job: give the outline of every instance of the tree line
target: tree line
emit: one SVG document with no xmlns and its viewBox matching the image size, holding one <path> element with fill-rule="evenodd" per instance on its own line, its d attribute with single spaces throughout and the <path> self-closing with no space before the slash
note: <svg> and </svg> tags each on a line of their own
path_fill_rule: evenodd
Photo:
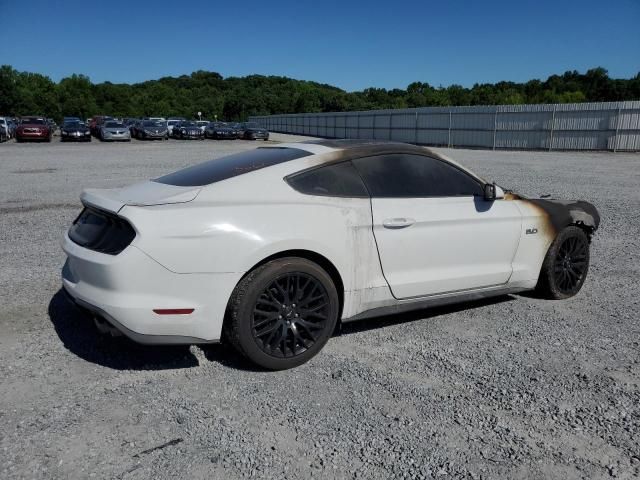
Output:
<svg viewBox="0 0 640 480">
<path fill-rule="evenodd" d="M 629 79 L 612 79 L 604 68 L 593 68 L 584 73 L 568 71 L 561 75 L 552 75 L 543 81 L 535 79 L 524 83 L 506 82 L 476 84 L 469 88 L 458 85 L 443 87 L 421 82 L 413 82 L 405 89 L 368 88 L 358 92 L 348 92 L 330 85 L 278 76 L 251 75 L 244 77 L 223 77 L 216 72 L 198 71 L 178 77 L 166 77 L 134 84 L 92 83 L 87 76 L 74 74 L 57 82 L 42 74 L 18 71 L 8 65 L 0 66 L 0 115 L 43 115 L 59 121 L 65 116 L 78 116 L 84 119 L 97 114 L 108 114 L 120 117 L 165 116 L 182 116 L 193 119 L 199 110 L 207 119 L 244 120 L 251 115 L 314 112 L 333 112 L 378 109 L 436 106 L 591 102 L 640 99 L 640 73 Z"/>
</svg>

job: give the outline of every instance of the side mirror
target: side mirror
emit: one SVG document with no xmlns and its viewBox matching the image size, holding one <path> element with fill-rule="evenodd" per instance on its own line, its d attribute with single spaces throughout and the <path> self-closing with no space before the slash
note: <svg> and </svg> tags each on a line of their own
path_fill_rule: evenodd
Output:
<svg viewBox="0 0 640 480">
<path fill-rule="evenodd" d="M 484 199 L 488 201 L 491 201 L 495 199 L 496 195 L 496 188 L 495 184 L 485 184 L 484 187 Z"/>
<path fill-rule="evenodd" d="M 504 190 L 500 187 L 494 183 L 492 184 L 484 184 L 484 200 L 491 201 L 504 198 Z"/>
</svg>

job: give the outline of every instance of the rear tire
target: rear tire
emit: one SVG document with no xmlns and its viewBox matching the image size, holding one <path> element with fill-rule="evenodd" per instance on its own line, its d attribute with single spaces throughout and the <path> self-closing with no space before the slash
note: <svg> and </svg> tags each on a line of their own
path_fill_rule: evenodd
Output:
<svg viewBox="0 0 640 480">
<path fill-rule="evenodd" d="M 543 263 L 536 289 L 540 294 L 546 298 L 559 300 L 569 298 L 577 294 L 582 287 L 586 278 L 590 261 L 589 246 L 589 238 L 583 229 L 575 226 L 569 226 L 562 230 L 550 246 Z"/>
<path fill-rule="evenodd" d="M 306 362 L 319 352 L 333 333 L 339 314 L 339 299 L 334 283 L 326 271 L 316 264 L 303 258 L 289 257 L 271 261 L 253 270 L 242 279 L 236 287 L 228 303 L 223 330 L 223 338 L 231 343 L 235 349 L 254 363 L 268 370 L 281 370 L 296 367 Z"/>
</svg>

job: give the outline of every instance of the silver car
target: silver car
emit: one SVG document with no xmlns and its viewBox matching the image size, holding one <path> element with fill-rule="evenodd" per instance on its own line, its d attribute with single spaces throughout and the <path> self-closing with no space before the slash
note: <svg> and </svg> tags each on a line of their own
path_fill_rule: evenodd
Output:
<svg viewBox="0 0 640 480">
<path fill-rule="evenodd" d="M 100 140 L 105 141 L 130 141 L 131 139 L 129 128 L 122 123 L 114 121 L 106 121 L 101 127 L 99 132 L 99 136 Z"/>
<path fill-rule="evenodd" d="M 172 133 L 174 126 L 181 122 L 187 120 L 183 117 L 169 117 L 167 120 L 167 125 L 168 135 L 173 137 L 173 133 Z"/>
</svg>

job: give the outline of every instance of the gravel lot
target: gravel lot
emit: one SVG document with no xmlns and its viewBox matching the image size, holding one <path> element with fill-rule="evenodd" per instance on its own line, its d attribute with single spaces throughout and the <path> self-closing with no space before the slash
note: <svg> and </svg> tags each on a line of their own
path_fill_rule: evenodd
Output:
<svg viewBox="0 0 640 480">
<path fill-rule="evenodd" d="M 257 371 L 224 346 L 192 347 L 144 347 L 122 340 L 99 337 L 90 324 L 65 303 L 59 292 L 59 272 L 64 260 L 59 238 L 80 210 L 78 195 L 83 187 L 116 187 L 162 174 L 186 165 L 257 145 L 251 141 L 166 142 L 119 144 L 48 144 L 0 143 L 0 478 L 270 478 L 609 478 L 637 478 L 640 474 L 640 154 L 515 152 L 442 150 L 483 175 L 525 194 L 548 194 L 591 201 L 598 207 L 604 220 L 592 246 L 592 269 L 582 292 L 570 301 L 552 302 L 521 295 L 350 324 L 312 361 L 298 369 L 276 373 Z"/>
</svg>

